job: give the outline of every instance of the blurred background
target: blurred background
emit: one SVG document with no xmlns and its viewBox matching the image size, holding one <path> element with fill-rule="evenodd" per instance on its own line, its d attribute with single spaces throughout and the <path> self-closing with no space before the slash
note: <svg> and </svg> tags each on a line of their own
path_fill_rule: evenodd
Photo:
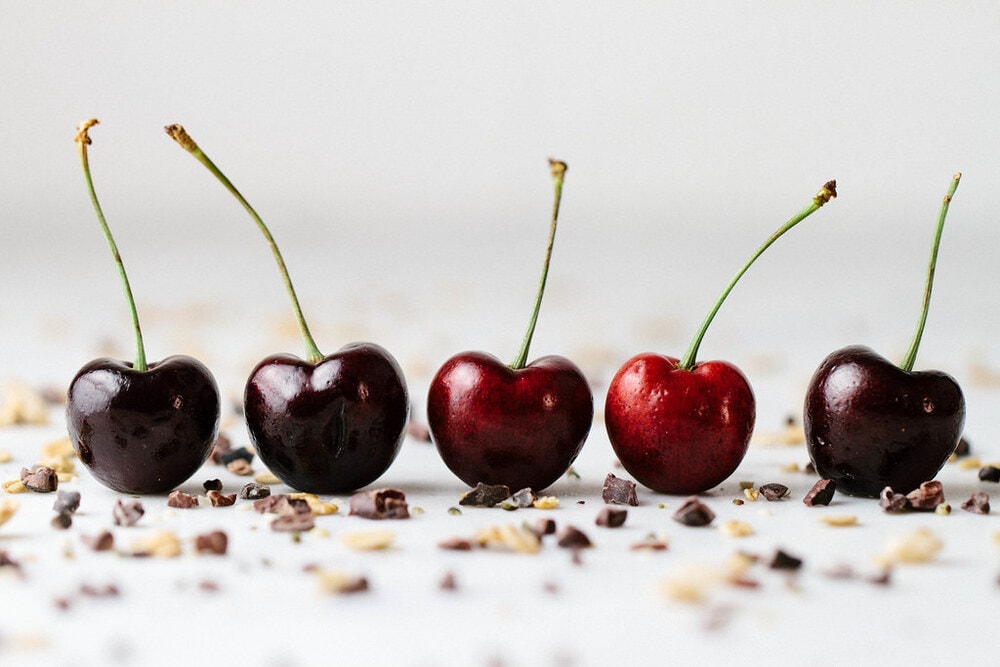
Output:
<svg viewBox="0 0 1000 667">
<path fill-rule="evenodd" d="M 234 398 L 254 363 L 269 352 L 304 352 L 270 251 L 249 218 L 213 178 L 163 133 L 163 125 L 181 122 L 269 223 L 287 261 L 317 341 L 327 353 L 352 340 L 375 340 L 397 354 L 412 384 L 417 415 L 431 374 L 452 353 L 481 348 L 512 360 L 531 309 L 545 247 L 552 193 L 546 157 L 569 163 L 559 233 L 532 356 L 557 352 L 575 359 L 593 380 L 598 404 L 614 370 L 634 353 L 650 349 L 680 355 L 724 285 L 756 247 L 834 177 L 841 196 L 773 246 L 733 293 L 701 347 L 701 358 L 728 358 L 750 375 L 764 413 L 797 411 L 803 386 L 820 360 L 838 346 L 863 342 L 898 361 L 915 327 L 936 214 L 953 172 L 964 172 L 944 236 L 932 311 L 917 366 L 945 369 L 967 386 L 992 387 L 1000 365 L 996 208 L 992 198 L 1000 169 L 1000 6 L 993 2 L 769 3 L 404 2 L 0 2 L 0 277 L 0 376 L 64 386 L 84 362 L 103 353 L 132 358 L 130 323 L 113 264 L 90 207 L 73 142 L 77 122 L 97 116 L 90 157 L 95 184 L 133 282 L 151 359 L 182 352 L 204 358 Z"/>
</svg>

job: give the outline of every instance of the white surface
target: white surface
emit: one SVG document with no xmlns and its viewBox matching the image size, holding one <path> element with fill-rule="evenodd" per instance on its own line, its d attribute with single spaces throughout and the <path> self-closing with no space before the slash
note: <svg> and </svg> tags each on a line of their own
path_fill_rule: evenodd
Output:
<svg viewBox="0 0 1000 667">
<path fill-rule="evenodd" d="M 132 278 L 151 359 L 184 352 L 206 361 L 227 397 L 238 401 L 247 372 L 266 353 L 302 350 L 267 246 L 233 200 L 161 132 L 164 124 L 181 121 L 270 223 L 286 257 L 318 344 L 326 352 L 354 340 L 378 341 L 398 357 L 410 382 L 414 417 L 420 420 L 430 375 L 453 353 L 478 348 L 512 359 L 527 321 L 545 243 L 551 190 L 545 157 L 570 163 L 556 254 L 531 357 L 562 353 L 580 364 L 592 381 L 599 414 L 608 380 L 624 359 L 645 349 L 680 354 L 714 298 L 751 251 L 832 177 L 842 195 L 779 242 L 733 292 L 703 344 L 700 357 L 729 359 L 748 373 L 758 398 L 758 432 L 775 431 L 800 408 L 805 383 L 826 353 L 861 342 L 899 360 L 915 323 L 934 217 L 953 171 L 964 173 L 944 237 L 932 312 L 917 366 L 952 372 L 968 394 L 967 433 L 983 461 L 1000 461 L 998 311 L 993 294 L 998 87 L 1000 8 L 994 3 L 887 3 L 834 8 L 800 3 L 685 5 L 478 4 L 296 3 L 296 11 L 269 3 L 17 3 L 0 0 L 1 146 L 0 379 L 16 377 L 37 387 L 64 386 L 83 363 L 102 354 L 131 357 L 128 321 L 113 267 L 90 210 L 71 140 L 78 120 L 98 115 L 91 158 L 97 188 Z M 620 654 L 641 663 L 765 660 L 869 663 L 913 658 L 975 662 L 1000 610 L 998 516 L 885 516 L 874 502 L 841 497 L 829 509 L 808 509 L 799 501 L 813 480 L 779 468 L 806 461 L 805 448 L 753 448 L 742 468 L 706 500 L 724 520 L 743 517 L 757 532 L 742 541 L 678 525 L 669 516 L 681 500 L 642 492 L 625 528 L 612 532 L 592 525 L 613 457 L 599 415 L 577 467 L 583 479 L 553 486 L 563 505 L 547 515 L 583 529 L 596 542 L 579 567 L 551 543 L 538 555 L 442 552 L 437 540 L 544 513 L 481 510 L 448 515 L 462 490 L 428 445 L 410 442 L 379 485 L 398 485 L 426 513 L 393 525 L 398 545 L 389 553 L 356 555 L 339 544 L 339 534 L 381 526 L 341 514 L 317 520 L 332 536 L 293 543 L 258 515 L 232 508 L 166 512 L 163 498 L 144 498 L 148 514 L 136 529 L 114 529 L 120 549 L 159 527 L 185 538 L 221 526 L 231 535 L 230 555 L 158 561 L 89 553 L 78 538 L 110 526 L 112 495 L 81 474 L 82 511 L 68 533 L 50 529 L 52 496 L 22 496 L 19 515 L 0 529 L 0 548 L 24 564 L 25 580 L 0 575 L 0 662 L 156 664 L 177 658 L 257 664 L 603 664 Z M 692 564 L 719 564 L 739 548 L 768 556 L 778 547 L 806 559 L 796 592 L 762 569 L 760 590 L 717 589 L 703 606 L 678 605 L 660 595 L 660 582 Z M 864 575 L 888 538 L 927 525 L 945 544 L 935 563 L 898 569 L 889 587 L 826 578 L 826 567 L 847 562 Z M 63 430 L 57 413 L 49 427 L 0 429 L 0 447 L 16 454 L 0 475 L 10 480 Z M 348 598 L 324 596 L 302 566 L 311 562 L 366 575 L 373 590 Z M 738 480 L 790 485 L 785 502 L 731 505 Z M 957 507 L 980 482 L 951 465 L 941 474 L 948 500 Z M 627 548 L 650 532 L 670 536 L 669 552 L 642 555 Z M 815 521 L 822 513 L 856 513 L 860 526 L 836 530 Z M 80 583 L 120 586 L 117 599 L 77 598 Z M 220 475 L 231 493 L 241 481 L 210 467 L 186 486 Z M 456 573 L 459 591 L 443 593 L 436 584 L 446 570 Z M 240 421 L 224 425 L 238 445 L 246 441 Z M 218 594 L 197 590 L 203 578 L 220 582 Z M 74 600 L 67 612 L 52 603 L 65 595 Z"/>
</svg>

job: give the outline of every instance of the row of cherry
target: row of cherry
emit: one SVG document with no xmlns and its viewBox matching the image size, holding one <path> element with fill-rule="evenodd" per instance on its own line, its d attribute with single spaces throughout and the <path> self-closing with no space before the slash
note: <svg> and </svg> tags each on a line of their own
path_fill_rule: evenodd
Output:
<svg viewBox="0 0 1000 667">
<path fill-rule="evenodd" d="M 281 480 L 295 489 L 316 493 L 344 493 L 366 486 L 385 472 L 396 458 L 405 436 L 410 407 L 406 381 L 396 360 L 378 344 L 355 343 L 323 356 L 310 333 L 278 247 L 261 217 L 180 125 L 170 125 L 165 131 L 209 170 L 245 208 L 269 242 L 292 303 L 306 347 L 306 360 L 287 354 L 271 355 L 256 366 L 246 384 L 244 409 L 249 436 L 262 461 Z M 427 402 L 428 429 L 445 464 L 466 484 L 488 483 L 543 490 L 565 473 L 585 444 L 593 421 L 593 395 L 580 369 L 565 357 L 550 355 L 528 363 L 528 354 L 545 288 L 567 165 L 550 160 L 555 197 L 543 272 L 528 329 L 516 358 L 508 366 L 487 353 L 467 352 L 448 359 L 431 381 Z M 955 175 L 942 204 L 928 270 L 922 314 L 910 348 L 899 367 L 865 347 L 846 347 L 828 356 L 815 373 L 807 391 L 804 420 L 809 455 L 819 473 L 850 495 L 875 496 L 887 485 L 904 494 L 935 475 L 959 443 L 966 409 L 960 386 L 944 372 L 912 372 L 927 315 L 939 243 L 947 211 L 961 175 Z M 143 494 L 168 492 L 192 476 L 208 458 L 218 431 L 220 398 L 213 375 L 200 361 L 180 355 L 147 364 L 138 317 L 125 269 L 95 192 L 88 163 L 89 129 L 99 122 L 93 118 L 79 125 L 75 141 L 94 210 L 116 261 L 132 317 L 136 343 L 134 362 L 97 358 L 81 368 L 69 386 L 67 407 L 68 432 L 81 460 L 101 483 L 118 491 Z M 643 353 L 628 360 L 615 375 L 606 394 L 605 421 L 610 441 L 624 468 L 638 481 L 659 493 L 690 494 L 708 490 L 728 478 L 744 458 L 755 423 L 756 405 L 749 382 L 737 367 L 722 361 L 697 362 L 699 345 L 719 308 L 743 274 L 774 241 L 836 196 L 835 181 L 830 181 L 748 259 L 711 309 L 682 358 Z"/>
</svg>

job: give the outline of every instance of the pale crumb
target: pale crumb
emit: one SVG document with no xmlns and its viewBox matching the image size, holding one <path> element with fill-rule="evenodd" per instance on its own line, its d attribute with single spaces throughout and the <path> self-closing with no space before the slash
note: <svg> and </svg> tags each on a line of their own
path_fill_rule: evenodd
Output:
<svg viewBox="0 0 1000 667">
<path fill-rule="evenodd" d="M 27 491 L 27 487 L 22 483 L 20 479 L 14 479 L 2 483 L 2 487 L 5 492 L 14 494 L 17 493 L 23 493 Z"/>
<path fill-rule="evenodd" d="M 732 537 L 744 537 L 752 535 L 755 532 L 750 524 L 739 520 L 730 520 L 721 523 L 718 528 L 722 534 Z"/>
<path fill-rule="evenodd" d="M 821 522 L 834 527 L 843 527 L 856 525 L 859 522 L 857 516 L 844 514 L 830 514 L 822 516 L 818 519 Z"/>
<path fill-rule="evenodd" d="M 13 456 L 10 451 L 4 450 L 0 450 L 0 463 L 5 463 L 9 462 L 13 460 Z"/>
<path fill-rule="evenodd" d="M 757 515 L 763 517 L 769 517 L 773 516 L 773 511 L 768 508 L 762 508 L 757 511 Z"/>
<path fill-rule="evenodd" d="M 181 555 L 181 542 L 173 531 L 159 531 L 143 539 L 135 541 L 132 545 L 132 553 L 136 555 L 142 555 L 161 558 L 173 558 Z"/>
<path fill-rule="evenodd" d="M 1000 547 L 1000 532 L 996 532 L 993 536 L 993 541 L 996 546 Z"/>
<path fill-rule="evenodd" d="M 558 507 L 560 503 L 559 499 L 554 496 L 543 496 L 536 499 L 533 503 L 534 508 L 543 510 L 554 509 Z"/>
<path fill-rule="evenodd" d="M 758 501 L 760 496 L 760 492 L 755 488 L 752 487 L 748 488 L 744 488 L 743 491 L 744 497 L 748 500 L 752 502 Z"/>
<path fill-rule="evenodd" d="M 245 459 L 239 458 L 231 461 L 225 466 L 229 471 L 239 476 L 249 476 L 254 474 L 254 471 L 250 464 Z"/>
<path fill-rule="evenodd" d="M 935 508 L 935 514 L 939 515 L 946 516 L 951 514 L 951 508 L 950 504 L 946 503 L 939 503 Z"/>
<path fill-rule="evenodd" d="M 319 497 L 314 494 L 297 492 L 288 494 L 289 498 L 305 500 L 311 511 L 314 515 L 328 515 L 337 513 L 339 510 L 339 505 L 322 501 Z"/>
<path fill-rule="evenodd" d="M 495 547 L 521 553 L 535 554 L 540 550 L 541 544 L 539 537 L 529 529 L 519 525 L 508 524 L 500 526 L 488 527 L 479 530 L 473 540 L 482 547 Z"/>
<path fill-rule="evenodd" d="M 710 589 L 726 582 L 726 576 L 719 569 L 698 564 L 686 566 L 678 569 L 664 580 L 661 585 L 661 591 L 667 598 L 678 602 L 689 603 L 699 603 L 704 601 Z"/>
<path fill-rule="evenodd" d="M 17 499 L 8 499 L 0 500 L 0 525 L 2 525 L 8 521 L 17 511 L 20 505 Z"/>
<path fill-rule="evenodd" d="M 52 441 L 47 443 L 41 447 L 41 453 L 43 458 L 72 458 L 78 456 L 69 438 L 67 437 Z"/>
<path fill-rule="evenodd" d="M 329 594 L 341 594 L 366 590 L 368 586 L 367 581 L 362 577 L 352 575 L 340 570 L 325 569 L 320 569 L 315 571 L 316 578 L 322 592 Z"/>
<path fill-rule="evenodd" d="M 769 432 L 755 433 L 752 438 L 751 442 L 755 445 L 768 446 L 792 446 L 805 444 L 805 435 L 803 427 L 797 423 L 793 423 L 786 426 L 783 430 L 776 432 Z"/>
<path fill-rule="evenodd" d="M 79 478 L 78 474 L 74 472 L 57 472 L 57 478 L 60 484 L 74 481 Z"/>
<path fill-rule="evenodd" d="M 793 462 L 782 466 L 779 468 L 779 472 L 784 473 L 797 473 L 801 471 L 801 469 L 798 463 Z"/>
<path fill-rule="evenodd" d="M 327 529 L 319 527 L 315 527 L 307 532 L 308 534 L 314 537 L 319 538 L 326 539 L 330 538 L 331 534 Z"/>
<path fill-rule="evenodd" d="M 971 456 L 966 458 L 959 460 L 956 465 L 960 470 L 969 470 L 973 469 L 977 470 L 983 466 L 979 457 Z"/>
<path fill-rule="evenodd" d="M 346 533 L 342 534 L 340 538 L 341 543 L 348 548 L 357 551 L 373 551 L 389 549 L 394 544 L 395 534 L 393 531 L 385 530 L 372 530 L 368 531 Z"/>
<path fill-rule="evenodd" d="M 264 471 L 254 475 L 254 480 L 256 483 L 268 485 L 274 485 L 281 484 L 281 480 L 269 471 Z"/>
<path fill-rule="evenodd" d="M 12 381 L 5 381 L 0 389 L 0 427 L 15 425 L 46 425 L 48 421 L 48 407 L 41 393 L 20 382 Z"/>
<path fill-rule="evenodd" d="M 68 457 L 62 456 L 44 456 L 38 463 L 39 466 L 48 467 L 59 473 L 70 473 L 74 471 L 75 467 L 74 461 Z"/>
<path fill-rule="evenodd" d="M 752 566 L 757 562 L 755 557 L 747 553 L 741 551 L 733 554 L 726 560 L 726 568 L 729 580 L 734 581 L 741 579 Z"/>
<path fill-rule="evenodd" d="M 926 528 L 919 528 L 910 533 L 892 538 L 887 543 L 882 552 L 874 557 L 875 563 L 883 567 L 890 567 L 896 564 L 911 564 L 928 562 L 936 556 L 943 546 L 942 541 Z"/>
</svg>

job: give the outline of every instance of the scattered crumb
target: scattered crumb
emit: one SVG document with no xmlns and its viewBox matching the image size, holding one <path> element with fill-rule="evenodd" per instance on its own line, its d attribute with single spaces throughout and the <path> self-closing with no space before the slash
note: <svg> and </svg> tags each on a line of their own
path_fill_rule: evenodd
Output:
<svg viewBox="0 0 1000 667">
<path fill-rule="evenodd" d="M 884 548 L 874 559 L 877 564 L 885 568 L 898 564 L 911 564 L 928 562 L 936 556 L 943 546 L 942 541 L 926 528 L 919 528 L 910 533 L 892 538 L 886 544 Z"/>
<path fill-rule="evenodd" d="M 858 519 L 856 515 L 840 514 L 832 514 L 819 517 L 819 521 L 833 527 L 844 527 L 857 525 Z"/>
<path fill-rule="evenodd" d="M 373 530 L 369 531 L 355 532 L 342 534 L 340 539 L 342 544 L 348 548 L 357 551 L 369 551 L 384 550 L 390 548 L 393 544 L 395 537 L 395 532 L 387 530 Z"/>
</svg>

